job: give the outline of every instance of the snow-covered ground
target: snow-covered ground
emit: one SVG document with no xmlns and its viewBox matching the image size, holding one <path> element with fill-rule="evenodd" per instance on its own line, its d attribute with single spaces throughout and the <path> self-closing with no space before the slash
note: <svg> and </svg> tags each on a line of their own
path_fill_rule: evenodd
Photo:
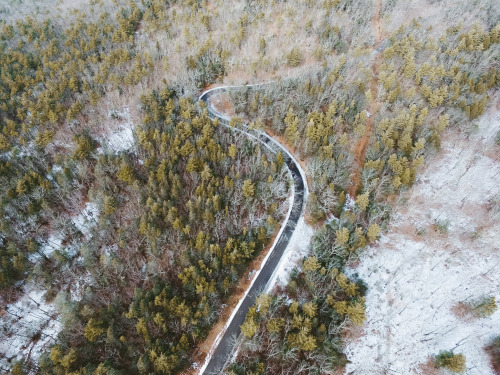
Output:
<svg viewBox="0 0 500 375">
<path fill-rule="evenodd" d="M 450 130 L 444 137 L 441 152 L 430 160 L 414 187 L 402 198 L 406 200 L 396 208 L 387 236 L 382 237 L 378 244 L 367 249 L 361 257 L 360 263 L 354 270 L 369 286 L 366 300 L 367 318 L 362 336 L 347 343 L 345 351 L 350 362 L 346 368 L 346 374 L 427 374 L 423 365 L 432 356 L 442 350 L 452 350 L 466 356 L 467 375 L 493 375 L 484 347 L 493 336 L 500 334 L 500 310 L 486 318 L 462 319 L 453 313 L 457 303 L 488 295 L 500 300 L 500 148 L 493 139 L 500 128 L 500 111 L 493 109 L 478 122 L 477 127 L 459 134 L 456 130 Z"/>
<path fill-rule="evenodd" d="M 43 299 L 43 291 L 37 290 L 35 285 L 29 284 L 25 289 L 27 290 L 22 297 L 14 303 L 6 304 L 0 308 L 0 372 L 4 373 L 10 368 L 9 361 L 13 359 L 20 360 L 22 357 L 35 359 L 39 357 L 44 351 L 49 349 L 61 328 L 60 324 L 56 318 L 56 313 L 54 305 L 45 303 Z"/>
<path fill-rule="evenodd" d="M 93 202 L 87 202 L 84 209 L 81 212 L 81 213 L 72 217 L 72 220 L 79 231 L 87 237 L 91 235 L 90 231 L 92 227 L 96 224 L 99 212 L 97 205 Z"/>
<path fill-rule="evenodd" d="M 54 343 L 56 337 L 62 327 L 57 318 L 57 310 L 53 303 L 46 303 L 43 298 L 44 291 L 32 283 L 27 283 L 23 288 L 22 296 L 12 303 L 0 299 L 0 373 L 6 372 L 12 359 L 17 360 L 30 358 L 35 360 Z M 80 213 L 71 217 L 77 229 L 81 231 L 87 240 L 91 235 L 91 228 L 97 223 L 98 213 L 98 208 L 96 204 L 88 201 Z M 47 257 L 51 257 L 55 250 L 77 251 L 72 245 L 62 246 L 63 236 L 59 231 L 50 235 L 46 244 L 42 245 L 42 251 Z M 78 300 L 83 284 L 77 279 L 71 291 L 73 297 Z"/>
<path fill-rule="evenodd" d="M 309 251 L 311 239 L 314 233 L 314 229 L 305 223 L 303 215 L 299 220 L 288 245 L 284 252 L 280 261 L 271 279 L 268 284 L 268 291 L 270 291 L 277 285 L 284 286 L 288 283 L 291 271 L 298 266 L 299 262 L 302 258 L 306 257 Z"/>
<path fill-rule="evenodd" d="M 135 127 L 131 120 L 129 108 L 126 107 L 120 111 L 116 110 L 110 111 L 109 116 L 116 121 L 111 121 L 117 123 L 109 127 L 109 133 L 104 137 L 103 143 L 107 149 L 118 153 L 119 152 L 133 149 L 135 142 L 133 132 Z"/>
</svg>

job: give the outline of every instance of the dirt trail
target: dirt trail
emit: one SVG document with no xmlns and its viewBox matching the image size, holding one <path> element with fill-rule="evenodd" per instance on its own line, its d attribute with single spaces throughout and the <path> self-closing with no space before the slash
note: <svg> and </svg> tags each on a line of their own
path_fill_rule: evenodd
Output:
<svg viewBox="0 0 500 375">
<path fill-rule="evenodd" d="M 361 174 L 364 165 L 367 147 L 368 147 L 373 125 L 373 121 L 380 104 L 377 99 L 378 93 L 378 70 L 381 59 L 381 54 L 377 52 L 372 68 L 372 78 L 370 84 L 370 88 L 372 99 L 369 106 L 369 111 L 370 115 L 367 121 L 364 135 L 357 141 L 354 150 L 354 160 L 355 164 L 351 176 L 351 185 L 348 190 L 350 196 L 355 197 L 359 187 Z M 381 0 L 376 0 L 372 22 L 375 39 L 373 49 L 375 52 L 382 40 L 381 27 L 380 22 Z"/>
</svg>

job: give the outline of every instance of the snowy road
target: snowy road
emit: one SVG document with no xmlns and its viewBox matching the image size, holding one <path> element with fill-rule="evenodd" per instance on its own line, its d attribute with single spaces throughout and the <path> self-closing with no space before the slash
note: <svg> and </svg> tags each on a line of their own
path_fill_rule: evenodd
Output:
<svg viewBox="0 0 500 375">
<path fill-rule="evenodd" d="M 298 163 L 286 149 L 264 132 L 250 129 L 245 125 L 236 128 L 229 125 L 230 118 L 218 112 L 211 106 L 210 97 L 227 91 L 230 87 L 219 87 L 205 92 L 200 96 L 200 100 L 206 103 L 211 118 L 218 118 L 222 125 L 234 130 L 242 132 L 251 138 L 258 140 L 275 154 L 281 151 L 284 157 L 285 163 L 294 181 L 293 204 L 269 253 L 264 261 L 264 265 L 256 275 L 245 296 L 231 316 L 225 327 L 225 331 L 219 339 L 217 347 L 212 355 L 208 357 L 199 374 L 220 374 L 222 369 L 233 350 L 233 345 L 240 334 L 240 327 L 243 323 L 249 309 L 254 303 L 257 296 L 267 287 L 273 276 L 287 247 L 298 222 L 303 214 L 304 196 L 307 191 L 307 184 L 305 176 Z"/>
</svg>

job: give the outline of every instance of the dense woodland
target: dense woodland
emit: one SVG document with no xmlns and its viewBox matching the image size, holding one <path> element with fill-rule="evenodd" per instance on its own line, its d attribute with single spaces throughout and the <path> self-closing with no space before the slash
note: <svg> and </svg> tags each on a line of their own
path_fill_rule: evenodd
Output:
<svg viewBox="0 0 500 375">
<path fill-rule="evenodd" d="M 281 160 L 249 139 L 219 126 L 189 97 L 181 97 L 164 82 L 162 88 L 141 94 L 139 106 L 142 118 L 135 131 L 136 148 L 118 153 L 101 146 L 101 140 L 86 125 L 101 97 L 111 90 L 137 84 L 153 68 L 149 57 L 138 52 L 132 36 L 141 18 L 149 14 L 132 3 L 129 8 L 123 8 L 112 21 L 104 12 L 97 23 L 76 22 L 66 30 L 48 20 L 41 23 L 31 19 L 2 27 L 2 184 L 1 283 L 5 293 L 26 279 L 42 282 L 47 289 L 46 300 L 56 300 L 64 327 L 58 342 L 37 364 L 24 363 L 15 367 L 18 371 L 37 368 L 42 373 L 59 373 L 119 370 L 129 373 L 177 373 L 189 364 L 190 354 L 216 319 L 218 310 L 249 261 L 263 249 L 282 221 L 289 187 L 288 176 Z M 73 225 L 72 217 L 87 201 L 96 205 L 98 218 L 87 235 Z M 57 231 L 62 238 L 62 247 L 47 252 L 50 235 Z M 85 287 L 79 299 L 72 298 L 71 284 L 85 279 Z"/>
<path fill-rule="evenodd" d="M 448 127 L 464 127 L 482 114 L 500 84 L 500 19 L 491 19 L 478 12 L 476 22 L 435 31 L 422 20 L 411 20 L 377 42 L 381 53 L 372 53 L 372 2 L 346 0 L 245 2 L 229 10 L 219 1 L 154 1 L 94 2 L 86 9 L 67 11 L 67 18 L 40 14 L 0 21 L 0 293 L 5 303 L 13 302 L 30 282 L 44 287 L 44 299 L 56 305 L 63 327 L 52 347 L 39 358 L 11 359 L 12 373 L 75 374 L 177 374 L 191 366 L 196 347 L 206 336 L 250 261 L 266 247 L 284 218 L 292 182 L 281 159 L 257 143 L 212 121 L 195 95 L 209 85 L 237 76 L 271 83 L 250 89 L 232 90 L 229 103 L 239 117 L 277 137 L 306 167 L 310 193 L 306 209 L 307 220 L 318 229 L 312 242 L 310 254 L 293 271 L 288 286 L 260 296 L 246 318 L 239 354 L 227 371 L 236 374 L 308 374 L 334 370 L 346 364 L 342 349 L 343 328 L 363 324 L 365 284 L 355 276 L 346 276 L 344 266 L 378 237 L 390 218 L 392 200 L 413 184 L 426 156 L 439 150 L 441 133 Z M 129 105 L 135 123 L 133 148 L 117 151 L 107 143 L 106 123 L 123 120 L 116 103 Z M 85 230 L 75 224 L 75 217 L 86 207 L 95 207 L 94 219 Z M 390 1 L 381 8 L 382 17 L 391 13 Z M 54 249 L 54 237 L 61 241 Z"/>
</svg>

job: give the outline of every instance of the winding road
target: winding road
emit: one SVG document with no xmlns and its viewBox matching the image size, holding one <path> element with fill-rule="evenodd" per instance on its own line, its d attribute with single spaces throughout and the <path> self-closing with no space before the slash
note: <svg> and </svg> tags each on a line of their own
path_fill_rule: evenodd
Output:
<svg viewBox="0 0 500 375">
<path fill-rule="evenodd" d="M 233 130 L 244 133 L 249 137 L 255 139 L 276 154 L 281 150 L 286 165 L 294 181 L 293 205 L 288 215 L 266 258 L 260 272 L 252 283 L 243 300 L 233 313 L 226 324 L 226 329 L 208 361 L 199 373 L 208 375 L 221 373 L 233 350 L 236 339 L 241 333 L 240 327 L 243 323 L 249 309 L 255 302 L 256 297 L 266 289 L 279 263 L 299 220 L 303 213 L 304 205 L 304 194 L 307 190 L 306 178 L 298 163 L 288 151 L 266 133 L 250 128 L 244 124 L 237 127 L 229 126 L 230 118 L 216 111 L 209 101 L 211 97 L 227 91 L 232 88 L 241 88 L 245 86 L 225 86 L 208 90 L 201 94 L 199 100 L 205 103 L 211 119 L 217 118 L 220 124 Z M 260 86 L 258 85 L 248 85 L 245 87 Z"/>
</svg>

